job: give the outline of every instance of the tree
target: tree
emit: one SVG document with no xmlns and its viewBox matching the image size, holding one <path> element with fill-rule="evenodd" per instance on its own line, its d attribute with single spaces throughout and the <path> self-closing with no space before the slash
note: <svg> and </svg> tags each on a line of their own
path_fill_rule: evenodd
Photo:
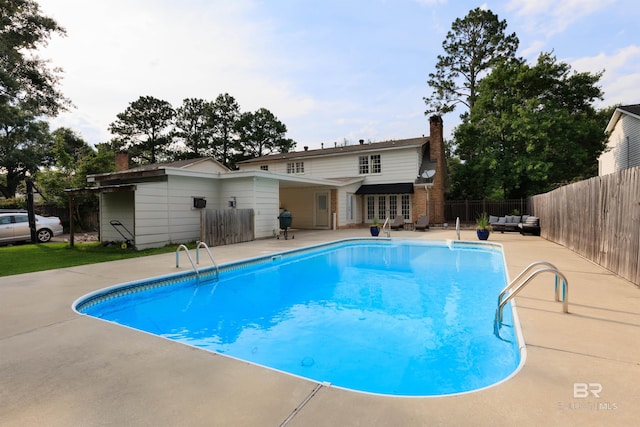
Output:
<svg viewBox="0 0 640 427">
<path fill-rule="evenodd" d="M 424 98 L 427 108 L 426 115 L 437 114 L 442 115 L 453 111 L 457 104 L 461 103 L 472 109 L 476 99 L 477 85 L 482 75 L 486 73 L 498 63 L 515 56 L 519 41 L 515 34 L 505 35 L 507 25 L 506 20 L 499 21 L 498 16 L 490 11 L 477 8 L 472 10 L 462 19 L 456 19 L 442 44 L 446 55 L 439 55 L 435 73 L 429 73 L 428 85 L 433 89 L 431 96 Z"/>
<path fill-rule="evenodd" d="M 521 59 L 501 62 L 479 83 L 477 99 L 469 115 L 454 132 L 456 151 L 463 163 L 456 171 L 454 186 L 462 196 L 478 198 L 520 198 L 547 191 L 561 184 L 592 176 L 599 156 L 605 147 L 604 122 L 593 106 L 593 102 L 603 96 L 597 84 L 602 74 L 572 73 L 569 65 L 559 62 L 549 53 L 542 53 L 535 65 L 531 66 Z"/>
<path fill-rule="evenodd" d="M 184 144 L 187 151 L 187 157 L 215 156 L 215 151 L 212 146 L 214 133 L 212 116 L 213 108 L 213 104 L 201 99 L 189 98 L 183 100 L 183 105 L 176 110 L 174 135 Z"/>
<path fill-rule="evenodd" d="M 7 198 L 15 197 L 16 191 L 20 182 L 24 180 L 26 176 L 35 174 L 40 166 L 47 164 L 52 160 L 51 153 L 51 139 L 47 123 L 37 119 L 29 112 L 6 105 L 0 105 L 1 114 L 3 119 L 0 125 L 0 166 L 5 172 L 5 184 L 0 186 L 0 193 Z"/>
<path fill-rule="evenodd" d="M 238 122 L 241 114 L 239 105 L 235 99 L 227 93 L 220 94 L 212 104 L 211 121 L 214 132 L 212 140 L 217 159 L 223 164 L 228 167 L 232 166 L 231 158 L 234 153 L 240 151 L 239 143 L 236 131 Z"/>
<path fill-rule="evenodd" d="M 173 155 L 167 150 L 172 141 L 171 134 L 171 127 L 175 112 L 170 103 L 150 96 L 142 96 L 130 104 L 124 112 L 117 114 L 117 120 L 109 125 L 109 131 L 116 136 L 113 142 L 114 150 L 128 150 L 132 160 L 139 164 L 145 164 L 171 160 Z"/>
<path fill-rule="evenodd" d="M 36 116 L 44 115 L 55 116 L 59 110 L 69 105 L 69 101 L 64 98 L 57 88 L 60 69 L 48 69 L 48 62 L 34 54 L 35 50 L 46 45 L 52 33 L 64 34 L 64 29 L 57 24 L 53 19 L 42 15 L 37 3 L 32 0 L 0 0 L 0 76 L 0 104 L 13 106 L 28 110 Z"/>
<path fill-rule="evenodd" d="M 67 199 L 64 189 L 73 187 L 77 167 L 84 157 L 88 155 L 93 151 L 89 145 L 69 128 L 60 128 L 51 133 L 52 141 L 51 149 L 52 157 L 51 166 L 40 170 L 35 174 L 39 189 L 43 191 L 48 200 L 59 206 L 65 206 Z"/>
<path fill-rule="evenodd" d="M 295 145 L 294 141 L 285 137 L 287 130 L 286 125 L 278 120 L 268 109 L 261 108 L 254 113 L 250 112 L 242 114 L 237 127 L 243 152 L 246 158 L 253 158 L 277 152 L 284 153 L 289 152 Z"/>
<path fill-rule="evenodd" d="M 32 0 L 0 0 L 0 168 L 5 174 L 0 187 L 0 192 L 7 198 L 14 197 L 19 184 L 28 175 L 34 173 L 51 158 L 50 147 L 51 139 L 48 132 L 48 125 L 41 119 L 45 115 L 53 116 L 70 105 L 58 90 L 59 69 L 49 69 L 48 62 L 39 58 L 34 52 L 39 48 L 46 45 L 52 33 L 64 34 L 64 30 L 52 19 L 41 14 L 38 4 Z"/>
<path fill-rule="evenodd" d="M 52 132 L 53 142 L 53 154 L 55 158 L 55 166 L 60 169 L 75 170 L 79 161 L 93 151 L 89 144 L 71 129 L 62 127 L 57 129 Z"/>
<path fill-rule="evenodd" d="M 54 137 L 53 150 L 55 158 L 54 167 L 43 168 L 35 174 L 35 179 L 39 189 L 43 191 L 47 201 L 60 207 L 66 207 L 68 203 L 68 196 L 64 189 L 86 187 L 86 175 L 101 173 L 112 172 L 115 166 L 114 153 L 109 144 L 98 144 L 97 151 L 93 149 L 79 136 L 69 129 L 61 128 L 53 132 Z M 74 222 L 84 229 L 89 229 L 88 225 L 83 223 L 88 217 L 88 213 L 97 212 L 99 206 L 98 197 L 95 193 L 74 196 Z"/>
</svg>

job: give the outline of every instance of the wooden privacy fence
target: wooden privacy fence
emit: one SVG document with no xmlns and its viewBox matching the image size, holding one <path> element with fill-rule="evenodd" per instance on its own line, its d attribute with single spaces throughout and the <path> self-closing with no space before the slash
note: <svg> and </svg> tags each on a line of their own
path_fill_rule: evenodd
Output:
<svg viewBox="0 0 640 427">
<path fill-rule="evenodd" d="M 532 197 L 532 209 L 534 214 L 540 217 L 541 229 L 541 236 L 564 246 L 593 261 L 635 284 L 640 286 L 640 166 L 612 174 L 593 178 L 559 188 L 553 191 Z"/>
<path fill-rule="evenodd" d="M 216 246 L 244 242 L 255 240 L 254 223 L 254 213 L 253 209 L 203 209 L 201 215 L 201 233 L 200 240 L 204 242 L 209 246 Z"/>
</svg>

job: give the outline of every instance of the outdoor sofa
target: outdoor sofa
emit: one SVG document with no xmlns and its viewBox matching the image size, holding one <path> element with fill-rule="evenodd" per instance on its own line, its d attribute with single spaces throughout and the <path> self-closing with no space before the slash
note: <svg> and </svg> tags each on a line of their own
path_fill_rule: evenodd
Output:
<svg viewBox="0 0 640 427">
<path fill-rule="evenodd" d="M 536 235 L 540 235 L 540 229 L 539 218 L 534 216 L 526 215 L 518 216 L 520 215 L 510 215 L 498 217 L 499 216 L 489 215 L 489 222 L 494 232 L 495 231 L 499 231 L 503 233 L 506 231 L 516 231 L 522 234 L 529 233 Z"/>
</svg>

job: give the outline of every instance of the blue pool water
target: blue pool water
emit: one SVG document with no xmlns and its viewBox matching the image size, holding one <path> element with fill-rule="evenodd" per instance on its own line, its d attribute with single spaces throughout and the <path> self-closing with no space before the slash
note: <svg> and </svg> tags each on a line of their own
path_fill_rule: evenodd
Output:
<svg viewBox="0 0 640 427">
<path fill-rule="evenodd" d="M 500 336 L 494 335 L 493 324 L 498 294 L 508 281 L 501 247 L 460 242 L 446 243 L 365 239 L 343 241 L 320 247 L 222 266 L 217 282 L 212 272 L 198 281 L 191 276 L 166 277 L 102 291 L 81 300 L 76 305 L 79 312 L 219 353 L 335 386 L 379 394 L 407 396 L 429 396 L 459 393 L 483 388 L 504 380 L 517 370 L 521 357 L 511 309 L 505 310 Z"/>
</svg>

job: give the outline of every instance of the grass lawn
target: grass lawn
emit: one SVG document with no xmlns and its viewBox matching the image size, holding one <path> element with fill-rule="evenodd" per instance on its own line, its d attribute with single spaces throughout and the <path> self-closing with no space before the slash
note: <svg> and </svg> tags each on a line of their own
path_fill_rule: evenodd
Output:
<svg viewBox="0 0 640 427">
<path fill-rule="evenodd" d="M 68 243 L 48 243 L 46 244 L 30 244 L 10 246 L 0 246 L 0 276 L 6 276 L 39 271 L 125 259 L 171 252 L 175 252 L 178 245 L 171 245 L 161 248 L 149 249 L 141 251 L 136 251 L 132 249 L 122 249 L 117 246 L 108 246 L 104 247 L 99 243 L 92 243 L 76 244 L 74 248 L 70 247 Z"/>
</svg>

